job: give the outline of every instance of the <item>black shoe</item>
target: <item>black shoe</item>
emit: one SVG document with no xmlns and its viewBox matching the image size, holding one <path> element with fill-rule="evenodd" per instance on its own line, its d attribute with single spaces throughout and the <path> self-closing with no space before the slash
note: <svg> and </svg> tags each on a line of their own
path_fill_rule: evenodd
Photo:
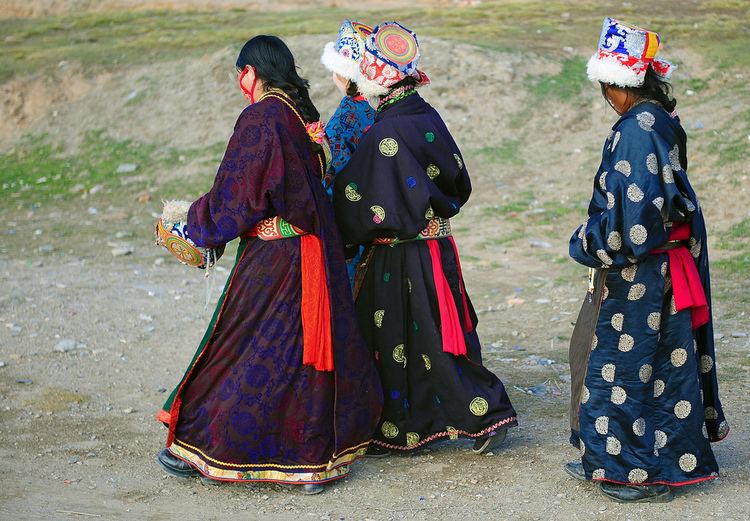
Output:
<svg viewBox="0 0 750 521">
<path fill-rule="evenodd" d="M 182 478 L 185 478 L 198 475 L 198 471 L 191 465 L 171 454 L 168 449 L 165 448 L 160 451 L 156 459 L 157 463 L 162 467 L 164 471 L 171 475 Z"/>
<path fill-rule="evenodd" d="M 374 444 L 370 444 L 367 449 L 365 456 L 372 458 L 383 458 L 387 457 L 392 453 L 389 449 Z"/>
<path fill-rule="evenodd" d="M 673 494 L 670 486 L 664 485 L 647 485 L 641 486 L 621 485 L 608 482 L 601 482 L 599 487 L 602 494 L 611 499 L 617 502 L 624 503 L 636 503 L 640 502 L 661 503 L 668 502 L 673 499 Z"/>
<path fill-rule="evenodd" d="M 586 481 L 585 473 L 581 462 L 575 461 L 566 463 L 563 467 L 566 473 L 575 479 L 582 481 Z"/>
<path fill-rule="evenodd" d="M 471 451 L 477 454 L 488 453 L 502 444 L 506 438 L 507 434 L 507 428 L 502 428 L 487 435 L 476 440 Z"/>
<path fill-rule="evenodd" d="M 314 495 L 322 493 L 324 490 L 324 486 L 321 484 L 306 484 L 301 487 L 301 492 L 306 495 Z"/>
</svg>

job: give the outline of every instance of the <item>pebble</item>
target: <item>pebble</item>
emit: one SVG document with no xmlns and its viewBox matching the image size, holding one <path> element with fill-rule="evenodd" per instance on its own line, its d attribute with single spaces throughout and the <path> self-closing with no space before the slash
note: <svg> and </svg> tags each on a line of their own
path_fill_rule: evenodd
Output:
<svg viewBox="0 0 750 521">
<path fill-rule="evenodd" d="M 535 302 L 539 304 L 547 304 L 551 302 L 551 300 L 546 298 L 539 298 L 541 299 L 536 299 Z"/>
<path fill-rule="evenodd" d="M 720 333 L 715 333 L 714 336 L 714 340 L 720 340 L 724 338 L 724 334 Z"/>
<path fill-rule="evenodd" d="M 152 333 L 154 332 L 156 328 L 153 326 L 149 325 L 144 327 L 143 330 L 144 333 Z"/>
<path fill-rule="evenodd" d="M 134 252 L 134 248 L 131 246 L 126 246 L 122 247 L 117 247 L 112 249 L 111 252 L 114 257 L 125 256 L 130 255 Z"/>
<path fill-rule="evenodd" d="M 16 379 L 16 383 L 21 384 L 29 385 L 33 383 L 33 382 L 31 379 L 27 378 L 22 378 L 20 379 Z"/>
<path fill-rule="evenodd" d="M 121 163 L 117 168 L 116 173 L 118 174 L 127 173 L 131 173 L 136 171 L 138 167 L 138 165 L 133 163 Z"/>
<path fill-rule="evenodd" d="M 547 249 L 552 247 L 552 245 L 548 242 L 540 240 L 534 239 L 532 239 L 528 241 L 530 246 L 536 248 L 542 248 Z"/>
<path fill-rule="evenodd" d="M 154 265 L 156 266 L 160 266 L 164 264 L 165 263 L 165 259 L 163 257 L 159 257 L 154 260 Z"/>
<path fill-rule="evenodd" d="M 731 334 L 732 338 L 747 338 L 748 336 L 749 335 L 745 332 L 732 332 Z"/>
<path fill-rule="evenodd" d="M 61 352 L 65 353 L 76 349 L 80 346 L 75 340 L 69 339 L 63 339 L 57 343 L 54 347 L 54 351 Z"/>
<path fill-rule="evenodd" d="M 88 210 L 87 210 L 90 215 L 96 215 L 98 212 L 97 208 L 93 207 L 89 207 Z"/>
<path fill-rule="evenodd" d="M 135 412 L 136 411 L 132 408 L 126 408 L 125 410 L 124 408 L 122 412 L 126 414 L 131 414 Z"/>
<path fill-rule="evenodd" d="M 151 322 L 153 321 L 153 317 L 149 315 L 145 314 L 139 314 L 139 320 L 145 321 L 147 322 Z"/>
<path fill-rule="evenodd" d="M 0 368 L 6 367 L 6 363 L 4 361 L 0 361 Z"/>
<path fill-rule="evenodd" d="M 38 248 L 38 252 L 43 253 L 50 253 L 54 252 L 54 248 L 53 246 L 49 244 L 44 244 L 46 245 L 43 245 Z"/>
</svg>

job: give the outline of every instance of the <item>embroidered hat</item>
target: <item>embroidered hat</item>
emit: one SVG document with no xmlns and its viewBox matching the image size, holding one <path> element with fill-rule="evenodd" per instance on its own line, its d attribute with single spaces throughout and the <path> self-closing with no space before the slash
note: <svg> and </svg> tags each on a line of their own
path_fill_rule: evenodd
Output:
<svg viewBox="0 0 750 521">
<path fill-rule="evenodd" d="M 414 77 L 418 82 L 420 86 L 427 85 L 429 81 L 428 77 L 417 68 L 420 58 L 420 50 L 416 34 L 395 21 L 383 23 L 375 27 L 365 42 L 365 49 L 362 60 L 359 65 L 360 76 L 357 82 L 361 93 L 368 97 L 380 96 L 387 94 L 390 88 L 407 77 Z"/>
<path fill-rule="evenodd" d="M 345 20 L 340 27 L 337 41 L 327 43 L 321 57 L 321 63 L 329 70 L 352 81 L 357 81 L 359 74 L 359 63 L 362 59 L 364 48 L 364 41 L 372 32 L 372 27 L 355 21 Z"/>
<path fill-rule="evenodd" d="M 608 17 L 604 20 L 597 52 L 589 60 L 587 66 L 587 73 L 590 81 L 598 81 L 623 87 L 639 87 L 643 84 L 649 64 L 661 78 L 668 80 L 676 67 L 671 63 L 655 58 L 661 42 L 658 33 L 627 25 L 617 20 Z"/>
</svg>

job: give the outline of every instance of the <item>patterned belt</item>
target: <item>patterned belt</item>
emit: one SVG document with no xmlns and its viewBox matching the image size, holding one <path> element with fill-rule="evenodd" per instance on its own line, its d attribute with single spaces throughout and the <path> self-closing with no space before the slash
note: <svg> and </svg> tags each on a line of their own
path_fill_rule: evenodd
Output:
<svg viewBox="0 0 750 521">
<path fill-rule="evenodd" d="M 372 244 L 377 245 L 392 245 L 410 242 L 420 240 L 436 239 L 452 236 L 450 221 L 447 219 L 437 217 L 428 221 L 428 225 L 415 237 L 410 239 L 388 238 L 377 238 L 372 241 Z"/>
<path fill-rule="evenodd" d="M 305 235 L 308 233 L 289 223 L 279 216 L 268 218 L 259 222 L 256 226 L 248 235 L 250 237 L 257 237 L 262 240 L 266 241 L 270 241 L 289 238 Z"/>
</svg>

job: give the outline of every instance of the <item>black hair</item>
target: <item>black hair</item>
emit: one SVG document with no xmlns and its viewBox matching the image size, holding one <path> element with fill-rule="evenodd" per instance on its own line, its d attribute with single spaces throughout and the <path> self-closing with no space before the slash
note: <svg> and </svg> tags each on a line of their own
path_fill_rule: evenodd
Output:
<svg viewBox="0 0 750 521">
<path fill-rule="evenodd" d="M 267 88 L 278 88 L 285 92 L 292 100 L 306 123 L 316 122 L 321 118 L 317 109 L 309 97 L 309 82 L 298 75 L 293 55 L 285 43 L 279 37 L 268 35 L 257 35 L 245 43 L 239 53 L 236 63 L 237 69 L 243 69 L 249 65 L 254 68 L 259 79 Z"/>
<path fill-rule="evenodd" d="M 391 91 L 401 87 L 411 86 L 412 87 L 417 87 L 419 84 L 419 80 L 411 76 L 406 76 L 406 77 L 393 85 L 388 90 Z M 386 94 L 380 97 L 388 96 Z"/>
<path fill-rule="evenodd" d="M 677 100 L 673 97 L 671 84 L 657 75 L 651 65 L 649 65 L 644 78 L 644 83 L 639 87 L 625 87 L 625 89 L 637 98 L 656 102 L 662 106 L 667 112 L 673 112 L 677 104 Z M 606 95 L 606 90 L 607 84 L 600 82 L 603 96 L 607 102 L 611 104 Z"/>
<path fill-rule="evenodd" d="M 350 80 L 347 85 L 346 91 L 346 95 L 350 97 L 354 97 L 358 95 L 359 93 L 359 88 L 357 84 L 357 83 L 352 80 Z"/>
</svg>

